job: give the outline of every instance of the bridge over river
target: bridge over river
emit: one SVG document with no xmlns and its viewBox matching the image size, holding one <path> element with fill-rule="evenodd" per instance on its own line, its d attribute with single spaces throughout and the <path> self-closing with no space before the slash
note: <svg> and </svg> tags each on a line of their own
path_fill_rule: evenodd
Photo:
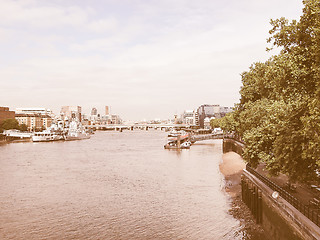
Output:
<svg viewBox="0 0 320 240">
<path fill-rule="evenodd" d="M 192 134 L 190 137 L 190 141 L 193 142 L 206 140 L 213 139 L 222 139 L 224 138 L 224 134 L 222 133 L 214 133 L 212 134 Z"/>
<path fill-rule="evenodd" d="M 181 124 L 111 124 L 109 125 L 84 125 L 87 129 L 100 130 L 114 130 L 118 131 L 127 130 L 139 129 L 143 130 L 154 129 L 166 130 L 167 131 L 174 129 L 180 130 L 183 129 L 192 129 L 196 127 L 195 125 Z"/>
<path fill-rule="evenodd" d="M 98 130 L 111 130 L 120 131 L 127 130 L 142 129 L 140 130 L 156 129 L 168 131 L 175 129 L 175 130 L 179 130 L 183 129 L 187 131 L 189 130 L 190 131 L 189 135 L 188 140 L 194 143 L 194 142 L 212 139 L 222 139 L 224 138 L 224 134 L 220 132 L 218 133 L 210 133 L 204 134 L 208 130 L 201 129 L 203 130 L 196 130 L 196 132 L 191 131 L 197 128 L 197 126 L 195 125 L 179 124 L 125 124 L 127 125 L 123 124 L 115 125 L 117 124 L 113 124 L 111 125 L 84 125 L 87 129 Z"/>
<path fill-rule="evenodd" d="M 112 124 L 108 125 L 84 125 L 86 129 L 101 130 L 114 130 L 116 131 L 129 130 L 139 129 L 143 130 L 154 129 L 158 129 L 167 131 L 175 129 L 175 130 L 179 130 L 183 129 L 188 130 L 196 129 L 197 125 L 179 124 Z M 223 139 L 225 134 L 221 133 L 200 134 L 198 133 L 191 133 L 190 136 L 190 140 L 196 142 L 194 141 L 199 141 L 213 139 Z"/>
</svg>

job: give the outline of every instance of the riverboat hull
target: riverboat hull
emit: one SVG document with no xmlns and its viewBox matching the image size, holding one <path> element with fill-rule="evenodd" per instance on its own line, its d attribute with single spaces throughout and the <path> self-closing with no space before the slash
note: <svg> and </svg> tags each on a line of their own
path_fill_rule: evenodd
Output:
<svg viewBox="0 0 320 240">
<path fill-rule="evenodd" d="M 22 142 L 27 141 L 31 141 L 32 137 L 32 133 L 25 132 L 21 132 L 17 130 L 8 130 L 3 133 L 3 138 L 7 141 Z"/>
<path fill-rule="evenodd" d="M 179 146 L 181 147 L 175 146 L 171 146 L 167 144 L 163 146 L 165 147 L 163 148 L 168 149 L 190 149 L 190 146 Z"/>
<path fill-rule="evenodd" d="M 76 134 L 68 134 L 65 136 L 65 140 L 68 141 L 81 140 L 85 139 L 89 139 L 90 137 L 91 136 L 87 133 L 78 133 Z"/>
<path fill-rule="evenodd" d="M 63 140 L 63 136 L 62 135 L 50 134 L 40 134 L 34 133 L 36 134 L 32 137 L 32 141 L 35 142 L 45 142 L 56 141 Z"/>
</svg>

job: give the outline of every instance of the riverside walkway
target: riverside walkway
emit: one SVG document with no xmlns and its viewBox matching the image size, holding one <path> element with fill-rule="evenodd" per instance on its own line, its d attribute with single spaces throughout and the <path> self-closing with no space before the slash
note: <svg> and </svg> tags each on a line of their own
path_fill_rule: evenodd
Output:
<svg viewBox="0 0 320 240">
<path fill-rule="evenodd" d="M 293 184 L 289 182 L 289 178 L 285 174 L 280 174 L 277 176 L 273 176 L 267 171 L 264 163 L 260 163 L 257 168 L 253 168 L 247 165 L 245 170 L 257 178 L 267 186 L 277 193 L 287 202 L 294 208 L 303 215 L 311 221 L 318 227 L 320 227 L 320 186 L 317 184 L 311 185 L 311 183 L 301 183 L 297 182 Z M 238 146 L 245 147 L 245 143 L 240 140 L 240 141 L 232 136 L 225 135 L 224 138 L 225 139 L 233 140 Z M 248 207 L 252 207 L 251 201 Z"/>
<path fill-rule="evenodd" d="M 224 138 L 224 134 L 220 133 L 214 133 L 212 134 L 205 134 L 195 135 L 191 135 L 190 138 L 191 142 L 201 141 L 205 140 L 214 139 L 222 139 Z"/>
</svg>

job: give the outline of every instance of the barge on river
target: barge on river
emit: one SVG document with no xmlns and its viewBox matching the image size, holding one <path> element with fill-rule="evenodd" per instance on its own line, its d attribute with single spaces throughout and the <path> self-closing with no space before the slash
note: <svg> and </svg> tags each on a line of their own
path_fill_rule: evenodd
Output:
<svg viewBox="0 0 320 240">
<path fill-rule="evenodd" d="M 167 149 L 189 149 L 191 145 L 190 137 L 189 134 L 180 135 L 178 134 L 174 137 L 169 137 L 170 136 L 169 134 L 168 139 L 167 144 L 164 145 L 164 148 Z"/>
</svg>

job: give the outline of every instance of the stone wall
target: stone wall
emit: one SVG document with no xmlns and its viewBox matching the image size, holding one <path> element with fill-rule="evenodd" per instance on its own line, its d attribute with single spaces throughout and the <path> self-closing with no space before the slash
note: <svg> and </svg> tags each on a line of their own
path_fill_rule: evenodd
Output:
<svg viewBox="0 0 320 240">
<path fill-rule="evenodd" d="M 232 151 L 238 153 L 240 155 L 242 155 L 244 147 L 245 147 L 245 145 L 232 139 L 223 139 L 223 153 L 229 152 Z"/>
<path fill-rule="evenodd" d="M 251 210 L 257 221 L 268 234 L 270 239 L 279 240 L 296 240 L 300 239 L 307 240 L 311 240 L 320 239 L 320 228 L 284 199 L 280 196 L 272 197 L 274 191 L 252 174 L 244 169 L 242 178 L 251 189 L 251 196 L 246 195 L 246 201 L 249 197 L 250 204 L 246 203 Z M 233 139 L 223 139 L 223 151 L 224 153 L 232 151 L 242 155 L 245 145 Z M 259 200 L 257 205 L 257 198 Z M 242 197 L 244 194 L 242 191 Z"/>
<path fill-rule="evenodd" d="M 262 197 L 262 217 L 261 224 L 263 228 L 271 237 L 271 239 L 278 240 L 296 240 L 300 239 L 305 240 L 311 240 L 320 239 L 320 228 L 280 196 L 278 196 L 275 198 L 271 195 L 275 192 L 256 177 L 247 171 L 245 169 L 243 172 L 243 179 L 254 188 L 254 187 L 258 188 L 261 193 Z"/>
</svg>

